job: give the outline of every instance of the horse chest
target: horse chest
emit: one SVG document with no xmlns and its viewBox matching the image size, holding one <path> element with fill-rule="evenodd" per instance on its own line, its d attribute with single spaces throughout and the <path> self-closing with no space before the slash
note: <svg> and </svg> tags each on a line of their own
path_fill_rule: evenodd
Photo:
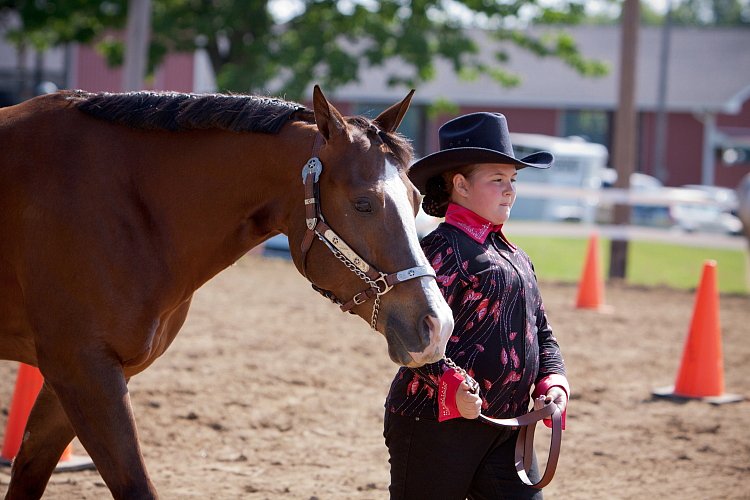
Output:
<svg viewBox="0 0 750 500">
<path fill-rule="evenodd" d="M 133 340 L 127 348 L 129 355 L 123 362 L 123 367 L 127 376 L 131 376 L 142 371 L 149 366 L 167 350 L 183 325 L 192 300 L 188 298 L 174 309 L 164 314 L 152 323 L 151 327 L 143 330 L 141 334 L 136 332 L 133 336 Z"/>
</svg>

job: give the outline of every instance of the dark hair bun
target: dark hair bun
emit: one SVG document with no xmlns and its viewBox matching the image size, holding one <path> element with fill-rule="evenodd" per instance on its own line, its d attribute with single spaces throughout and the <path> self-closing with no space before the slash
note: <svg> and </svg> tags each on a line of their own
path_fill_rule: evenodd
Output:
<svg viewBox="0 0 750 500">
<path fill-rule="evenodd" d="M 422 202 L 422 207 L 426 214 L 436 217 L 444 217 L 446 212 L 449 201 L 449 194 L 446 188 L 445 182 L 442 176 L 434 176 L 427 180 L 426 187 L 426 193 Z"/>
</svg>

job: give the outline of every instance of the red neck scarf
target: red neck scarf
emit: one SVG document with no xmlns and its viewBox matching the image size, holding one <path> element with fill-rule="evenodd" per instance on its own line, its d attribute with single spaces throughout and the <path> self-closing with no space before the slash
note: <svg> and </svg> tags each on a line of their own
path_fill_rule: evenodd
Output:
<svg viewBox="0 0 750 500">
<path fill-rule="evenodd" d="M 471 238 L 478 243 L 484 244 L 489 234 L 494 232 L 498 234 L 505 243 L 514 251 L 516 247 L 506 238 L 502 231 L 503 224 L 494 224 L 471 210 L 452 202 L 448 205 L 444 221 L 462 230 Z"/>
</svg>

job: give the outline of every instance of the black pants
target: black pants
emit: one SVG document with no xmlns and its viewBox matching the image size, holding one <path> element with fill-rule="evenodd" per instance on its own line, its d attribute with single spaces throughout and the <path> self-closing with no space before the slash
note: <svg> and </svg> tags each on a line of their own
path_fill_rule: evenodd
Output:
<svg viewBox="0 0 750 500">
<path fill-rule="evenodd" d="M 390 454 L 391 475 L 390 500 L 488 500 L 509 499 L 542 500 L 541 490 L 527 486 L 518 478 L 514 463 L 514 453 L 517 430 L 498 428 L 477 421 L 460 418 L 440 423 L 434 420 L 405 417 L 386 411 L 384 426 L 385 442 Z M 538 466 L 535 456 L 529 477 L 534 482 L 539 480 Z"/>
</svg>

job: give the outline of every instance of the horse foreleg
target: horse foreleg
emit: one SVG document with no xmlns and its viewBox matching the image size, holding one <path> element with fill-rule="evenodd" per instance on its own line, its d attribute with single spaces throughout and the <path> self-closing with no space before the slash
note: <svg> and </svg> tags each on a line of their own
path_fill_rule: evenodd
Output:
<svg viewBox="0 0 750 500">
<path fill-rule="evenodd" d="M 53 387 L 78 438 L 92 459 L 113 497 L 117 499 L 148 499 L 157 498 L 157 493 L 147 473 L 138 441 L 136 428 L 125 376 L 118 362 L 99 353 L 87 355 L 78 354 L 75 359 L 69 359 L 65 367 L 46 367 L 40 363 L 47 381 Z"/>
<path fill-rule="evenodd" d="M 10 484 L 5 499 L 37 499 L 42 497 L 48 481 L 60 458 L 65 448 L 75 435 L 73 430 L 54 392 L 45 384 L 42 388 L 35 402 L 28 419 L 20 449 L 12 464 Z"/>
</svg>

